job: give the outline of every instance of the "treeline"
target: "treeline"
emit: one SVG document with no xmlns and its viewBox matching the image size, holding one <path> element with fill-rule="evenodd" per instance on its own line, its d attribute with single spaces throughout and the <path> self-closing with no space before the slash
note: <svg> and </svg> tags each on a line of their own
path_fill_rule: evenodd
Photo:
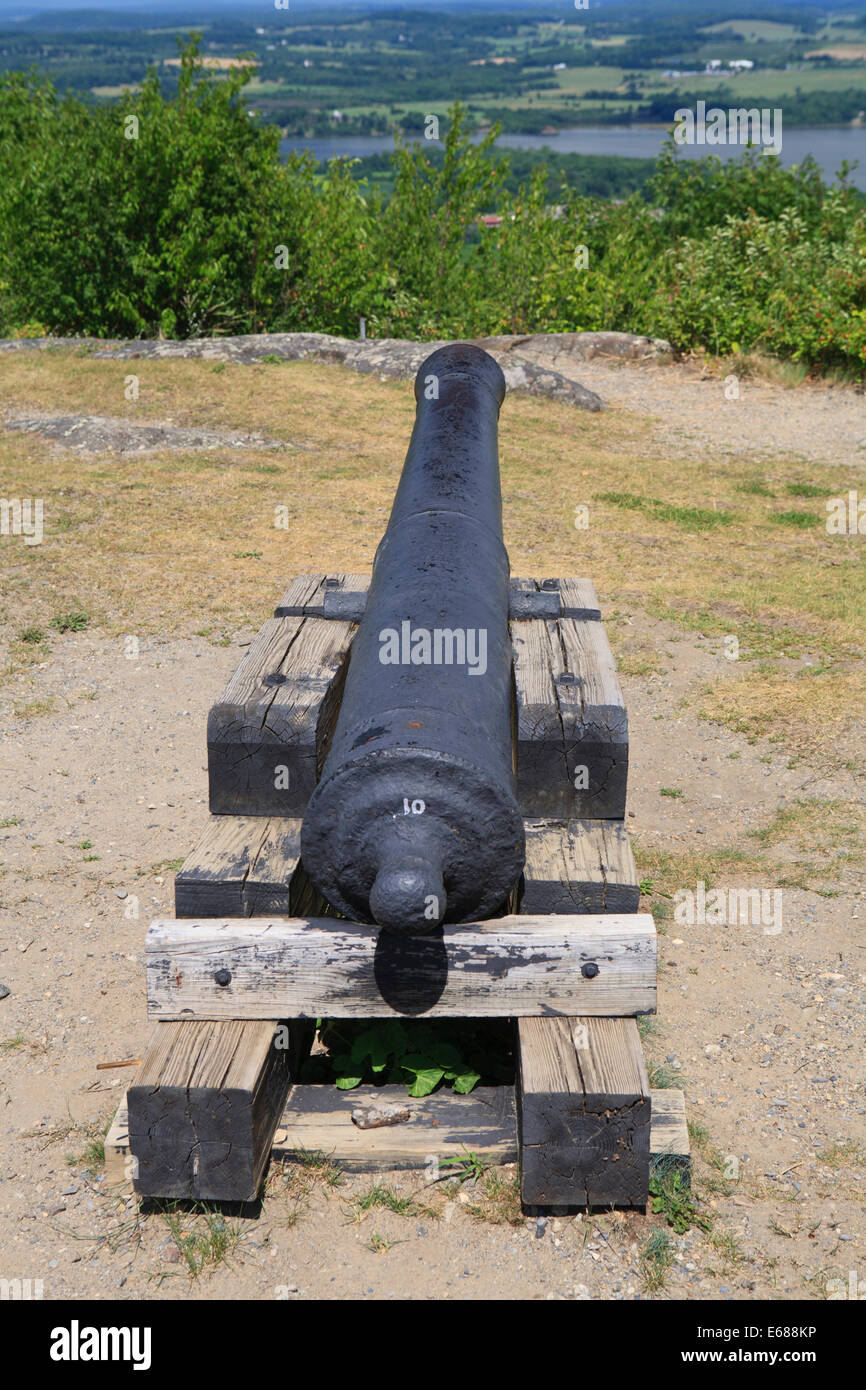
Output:
<svg viewBox="0 0 866 1390">
<path fill-rule="evenodd" d="M 553 205 L 578 196 L 602 199 L 622 199 L 648 187 L 655 169 L 655 161 L 651 159 L 555 152 L 548 148 L 540 150 L 506 149 L 493 149 L 493 156 L 500 166 L 504 193 L 517 197 L 523 186 L 529 184 L 537 170 L 543 170 L 547 197 Z M 351 166 L 358 181 L 374 180 L 387 198 L 393 191 L 395 179 L 394 159 L 392 153 L 380 153 L 356 159 Z M 444 151 L 435 145 L 425 151 L 431 166 L 440 168 L 444 160 Z"/>
<path fill-rule="evenodd" d="M 333 161 L 323 174 L 309 153 L 279 160 L 279 131 L 252 118 L 244 99 L 245 71 L 216 80 L 202 70 L 195 43 L 185 49 L 176 94 L 167 99 L 156 73 L 118 107 L 88 106 L 30 74 L 7 74 L 0 85 L 0 335 L 49 332 L 106 336 L 181 336 L 259 331 L 315 330 L 356 336 L 361 315 L 374 336 L 431 338 L 588 329 L 617 329 L 667 337 L 681 350 L 760 351 L 866 374 L 866 218 L 862 202 L 845 181 L 829 188 L 812 160 L 786 171 L 775 158 L 747 150 L 736 162 L 681 160 L 669 144 L 645 191 L 616 204 L 564 190 L 552 197 L 544 168 L 509 190 L 506 160 L 495 146 L 495 131 L 473 145 L 456 104 L 435 162 L 421 144 L 396 149 L 391 197 L 357 181 L 350 161 Z M 495 227 L 479 226 L 480 215 L 496 211 L 503 220 Z"/>
</svg>

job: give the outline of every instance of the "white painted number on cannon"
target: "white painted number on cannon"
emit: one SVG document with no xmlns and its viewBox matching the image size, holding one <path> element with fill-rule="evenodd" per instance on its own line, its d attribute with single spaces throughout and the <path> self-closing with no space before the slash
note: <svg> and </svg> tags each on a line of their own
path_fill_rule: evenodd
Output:
<svg viewBox="0 0 866 1390">
<path fill-rule="evenodd" d="M 412 814 L 417 815 L 423 814 L 426 808 L 426 804 L 424 800 L 420 799 L 414 799 L 410 801 L 408 798 L 404 798 L 403 805 L 403 814 L 406 815 Z"/>
</svg>

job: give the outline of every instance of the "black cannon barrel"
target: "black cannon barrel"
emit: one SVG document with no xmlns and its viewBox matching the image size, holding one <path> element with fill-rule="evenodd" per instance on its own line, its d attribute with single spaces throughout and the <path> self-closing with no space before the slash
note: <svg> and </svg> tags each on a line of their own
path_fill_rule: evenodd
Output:
<svg viewBox="0 0 866 1390">
<path fill-rule="evenodd" d="M 355 919 L 373 921 L 393 931 L 428 933 L 440 924 L 489 915 L 502 904 L 522 871 L 525 849 L 523 824 L 515 796 L 512 732 L 512 653 L 508 627 L 509 561 L 503 542 L 497 438 L 498 417 L 506 386 L 499 365 L 478 347 L 458 343 L 435 351 L 420 367 L 415 382 L 416 422 L 386 532 L 377 550 L 365 612 L 352 645 L 342 704 L 329 752 L 302 826 L 301 855 L 306 871 L 332 905 Z"/>
</svg>

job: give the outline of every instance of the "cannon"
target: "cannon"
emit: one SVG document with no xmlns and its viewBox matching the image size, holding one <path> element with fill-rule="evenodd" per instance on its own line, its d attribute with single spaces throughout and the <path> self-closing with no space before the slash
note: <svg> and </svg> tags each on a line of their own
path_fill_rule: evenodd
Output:
<svg viewBox="0 0 866 1390">
<path fill-rule="evenodd" d="M 525 840 L 514 777 L 512 649 L 509 634 L 509 559 L 503 542 L 497 430 L 505 383 L 500 367 L 485 351 L 471 345 L 457 344 L 437 349 L 421 366 L 415 380 L 416 420 L 388 525 L 376 553 L 365 611 L 352 644 L 341 707 L 320 779 L 307 808 L 301 832 L 301 858 L 307 874 L 332 906 L 354 919 L 374 923 L 391 932 L 427 934 L 443 923 L 491 916 L 504 903 L 524 868 Z"/>
</svg>

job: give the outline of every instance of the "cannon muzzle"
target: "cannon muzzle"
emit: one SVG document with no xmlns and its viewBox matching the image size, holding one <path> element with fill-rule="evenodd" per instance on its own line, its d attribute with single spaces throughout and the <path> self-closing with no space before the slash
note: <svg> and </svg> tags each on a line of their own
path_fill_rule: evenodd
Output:
<svg viewBox="0 0 866 1390">
<path fill-rule="evenodd" d="M 351 648 L 343 698 L 331 746 L 302 826 L 301 854 L 309 876 L 333 906 L 356 920 L 373 921 L 394 932 L 425 933 L 441 924 L 491 915 L 502 905 L 520 875 L 524 860 L 524 829 L 515 794 L 512 731 L 512 652 L 508 626 L 509 560 L 503 543 L 497 429 L 506 384 L 498 364 L 478 347 L 460 343 L 437 350 L 422 365 L 415 380 L 416 421 L 388 525 L 376 554 L 366 608 Z"/>
</svg>

